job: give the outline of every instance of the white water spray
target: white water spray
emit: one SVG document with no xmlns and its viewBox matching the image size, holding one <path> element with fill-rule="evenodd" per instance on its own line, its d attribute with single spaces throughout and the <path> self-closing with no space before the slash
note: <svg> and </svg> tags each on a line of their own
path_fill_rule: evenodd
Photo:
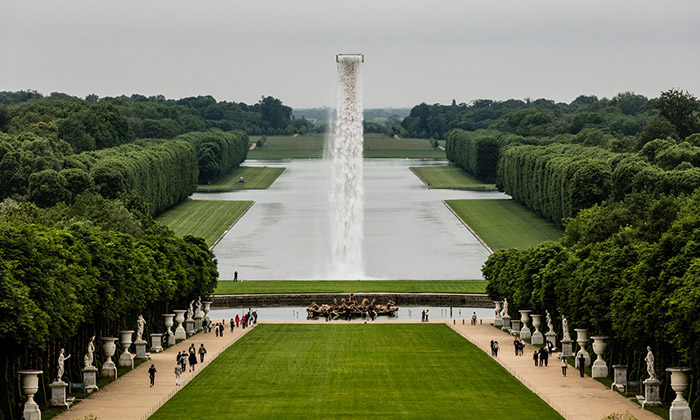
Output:
<svg viewBox="0 0 700 420">
<path fill-rule="evenodd" d="M 335 125 L 335 132 L 331 142 L 330 152 L 331 162 L 331 185 L 330 200 L 331 238 L 332 254 L 330 278 L 339 279 L 361 279 L 364 275 L 362 250 L 363 230 L 363 141 L 363 112 L 361 96 L 361 64 L 364 60 L 363 55 L 337 55 L 339 81 L 338 86 L 337 115 Z"/>
</svg>

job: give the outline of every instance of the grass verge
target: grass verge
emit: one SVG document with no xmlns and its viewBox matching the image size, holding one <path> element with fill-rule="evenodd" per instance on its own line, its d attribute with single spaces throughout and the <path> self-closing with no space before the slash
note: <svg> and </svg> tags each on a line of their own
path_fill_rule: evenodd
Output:
<svg viewBox="0 0 700 420">
<path fill-rule="evenodd" d="M 430 189 L 452 189 L 482 191 L 497 191 L 495 184 L 488 184 L 484 183 L 457 167 L 453 166 L 437 166 L 433 167 L 412 167 L 408 168 L 426 185 L 430 183 Z"/>
<path fill-rule="evenodd" d="M 263 323 L 237 341 L 152 416 L 150 420 L 263 418 L 272 419 L 346 418 L 485 419 L 519 420 L 540 419 L 559 419 L 563 418 L 482 351 L 443 324 L 272 325 Z"/>
<path fill-rule="evenodd" d="M 200 185 L 197 189 L 198 192 L 223 192 L 254 189 L 268 189 L 286 168 L 256 167 L 240 167 L 233 170 L 230 174 L 211 184 L 205 185 Z M 244 177 L 244 183 L 239 182 L 240 177 Z"/>
<path fill-rule="evenodd" d="M 221 235 L 240 217 L 248 210 L 253 203 L 252 201 L 193 200 L 192 200 L 186 200 L 158 216 L 156 220 L 172 229 L 177 236 L 193 235 L 203 237 L 208 246 L 213 246 Z"/>
<path fill-rule="evenodd" d="M 443 293 L 485 293 L 487 281 L 483 280 L 475 280 L 413 281 L 409 280 L 381 281 L 298 281 L 245 281 L 241 282 L 225 281 L 219 281 L 214 294 L 279 294 L 302 293 Z"/>
<path fill-rule="evenodd" d="M 549 240 L 555 241 L 561 238 L 563 231 L 553 223 L 536 214 L 514 200 L 446 200 L 446 204 L 493 250 L 509 248 L 515 248 L 524 249 L 530 246 Z"/>
</svg>

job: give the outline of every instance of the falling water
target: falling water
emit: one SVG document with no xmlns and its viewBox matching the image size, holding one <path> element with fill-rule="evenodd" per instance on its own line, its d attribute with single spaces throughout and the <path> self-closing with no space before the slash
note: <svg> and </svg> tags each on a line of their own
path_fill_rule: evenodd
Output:
<svg viewBox="0 0 700 420">
<path fill-rule="evenodd" d="M 335 125 L 335 132 L 330 145 L 331 176 L 330 208 L 332 257 L 330 278 L 339 279 L 363 279 L 364 273 L 362 251 L 363 229 L 363 162 L 362 158 L 363 144 L 363 113 L 361 95 L 361 76 L 360 72 L 363 55 L 337 55 L 339 81 L 338 86 L 337 113 Z"/>
</svg>

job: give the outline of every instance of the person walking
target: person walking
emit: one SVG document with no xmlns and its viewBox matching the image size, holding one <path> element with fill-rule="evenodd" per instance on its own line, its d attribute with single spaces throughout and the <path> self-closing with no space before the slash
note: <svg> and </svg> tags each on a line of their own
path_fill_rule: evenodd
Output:
<svg viewBox="0 0 700 420">
<path fill-rule="evenodd" d="M 233 333 L 235 324 L 233 318 L 231 318 L 229 322 L 230 326 L 230 332 Z"/>
<path fill-rule="evenodd" d="M 194 372 L 196 367 L 197 361 L 196 353 L 193 351 L 191 351 L 189 355 L 189 358 L 190 372 Z"/>
<path fill-rule="evenodd" d="M 180 386 L 181 385 L 181 381 L 182 367 L 180 363 L 176 363 L 174 370 L 176 382 L 176 386 Z"/>
<path fill-rule="evenodd" d="M 514 342 L 515 355 L 518 356 L 519 354 L 519 346 L 520 344 L 518 339 L 516 338 L 515 337 L 513 344 Z"/>
<path fill-rule="evenodd" d="M 215 326 L 215 336 L 218 337 L 219 335 L 219 324 L 218 322 Z"/>
<path fill-rule="evenodd" d="M 148 371 L 150 382 L 150 387 L 154 387 L 155 375 L 157 371 L 153 363 L 148 370 Z"/>
<path fill-rule="evenodd" d="M 421 322 L 425 322 L 426 317 L 425 316 L 425 309 L 424 311 L 423 309 L 422 314 Z"/>
<path fill-rule="evenodd" d="M 425 318 L 426 322 L 429 322 L 429 309 L 426 309 L 426 314 Z"/>
<path fill-rule="evenodd" d="M 541 347 L 538 351 L 539 359 L 539 366 L 542 367 L 544 363 L 544 356 L 545 350 L 542 348 Z"/>
<path fill-rule="evenodd" d="M 562 356 L 561 359 L 561 364 L 562 374 L 565 378 L 566 376 L 566 375 L 568 364 L 565 357 Z"/>
<path fill-rule="evenodd" d="M 239 327 L 240 319 L 239 315 L 237 314 L 235 318 L 235 323 L 237 328 Z"/>
<path fill-rule="evenodd" d="M 495 341 L 494 344 L 494 356 L 497 357 L 498 357 L 499 345 L 498 341 Z"/>
<path fill-rule="evenodd" d="M 471 325 L 476 325 L 477 323 L 477 316 L 475 312 L 474 312 L 471 319 Z"/>
<path fill-rule="evenodd" d="M 539 352 L 535 350 L 533 353 L 533 358 L 535 367 L 539 366 L 538 365 Z"/>
<path fill-rule="evenodd" d="M 198 352 L 200 356 L 200 363 L 202 363 L 204 362 L 205 354 L 207 354 L 206 348 L 205 348 L 203 343 L 202 343 L 199 348 Z"/>
<path fill-rule="evenodd" d="M 544 367 L 548 367 L 548 363 L 549 353 L 546 349 L 543 349 L 541 356 L 541 360 L 544 359 Z"/>
<path fill-rule="evenodd" d="M 222 337 L 224 336 L 225 324 L 225 320 L 221 320 L 223 321 L 219 324 L 219 336 Z"/>
<path fill-rule="evenodd" d="M 492 340 L 490 341 L 491 355 L 494 356 L 494 340 Z"/>
<path fill-rule="evenodd" d="M 584 377 L 585 371 L 585 358 L 583 354 L 580 354 L 579 358 L 578 359 L 579 365 L 580 377 Z"/>
<path fill-rule="evenodd" d="M 183 372 L 186 371 L 187 366 L 187 362 L 188 358 L 186 353 L 184 351 L 181 353 L 180 360 L 181 368 Z"/>
</svg>

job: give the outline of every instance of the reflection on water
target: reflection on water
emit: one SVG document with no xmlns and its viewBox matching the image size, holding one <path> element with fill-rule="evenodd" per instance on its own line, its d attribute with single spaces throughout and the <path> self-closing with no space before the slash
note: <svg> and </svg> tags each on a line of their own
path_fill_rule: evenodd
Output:
<svg viewBox="0 0 700 420">
<path fill-rule="evenodd" d="M 446 165 L 447 161 L 430 161 L 410 159 L 365 159 L 364 180 L 365 195 L 363 256 L 366 277 L 372 279 L 413 279 L 417 280 L 480 279 L 482 266 L 489 254 L 441 201 L 447 199 L 478 199 L 509 198 L 502 193 L 447 190 L 428 190 L 407 167 L 414 166 Z M 232 279 L 234 270 L 239 272 L 239 278 L 257 280 L 328 279 L 331 246 L 328 209 L 328 179 L 330 172 L 329 164 L 322 160 L 294 160 L 290 161 L 246 161 L 246 166 L 274 166 L 287 168 L 269 190 L 259 191 L 252 190 L 211 194 L 197 193 L 194 197 L 227 200 L 254 200 L 255 204 L 214 249 L 222 279 Z"/>
<path fill-rule="evenodd" d="M 437 307 L 425 306 L 423 307 L 399 307 L 398 315 L 392 317 L 384 316 L 376 318 L 379 320 L 394 319 L 401 320 L 416 320 L 420 321 L 422 310 L 429 310 L 430 314 L 430 320 L 459 319 L 470 319 L 474 312 L 478 318 L 492 318 L 495 310 L 488 308 L 454 307 Z M 212 309 L 209 313 L 210 318 L 217 320 L 222 319 L 227 320 L 233 318 L 237 315 L 241 316 L 247 313 L 249 310 L 257 312 L 259 321 L 299 321 L 307 319 L 306 307 L 297 307 L 229 308 L 222 308 Z"/>
</svg>

